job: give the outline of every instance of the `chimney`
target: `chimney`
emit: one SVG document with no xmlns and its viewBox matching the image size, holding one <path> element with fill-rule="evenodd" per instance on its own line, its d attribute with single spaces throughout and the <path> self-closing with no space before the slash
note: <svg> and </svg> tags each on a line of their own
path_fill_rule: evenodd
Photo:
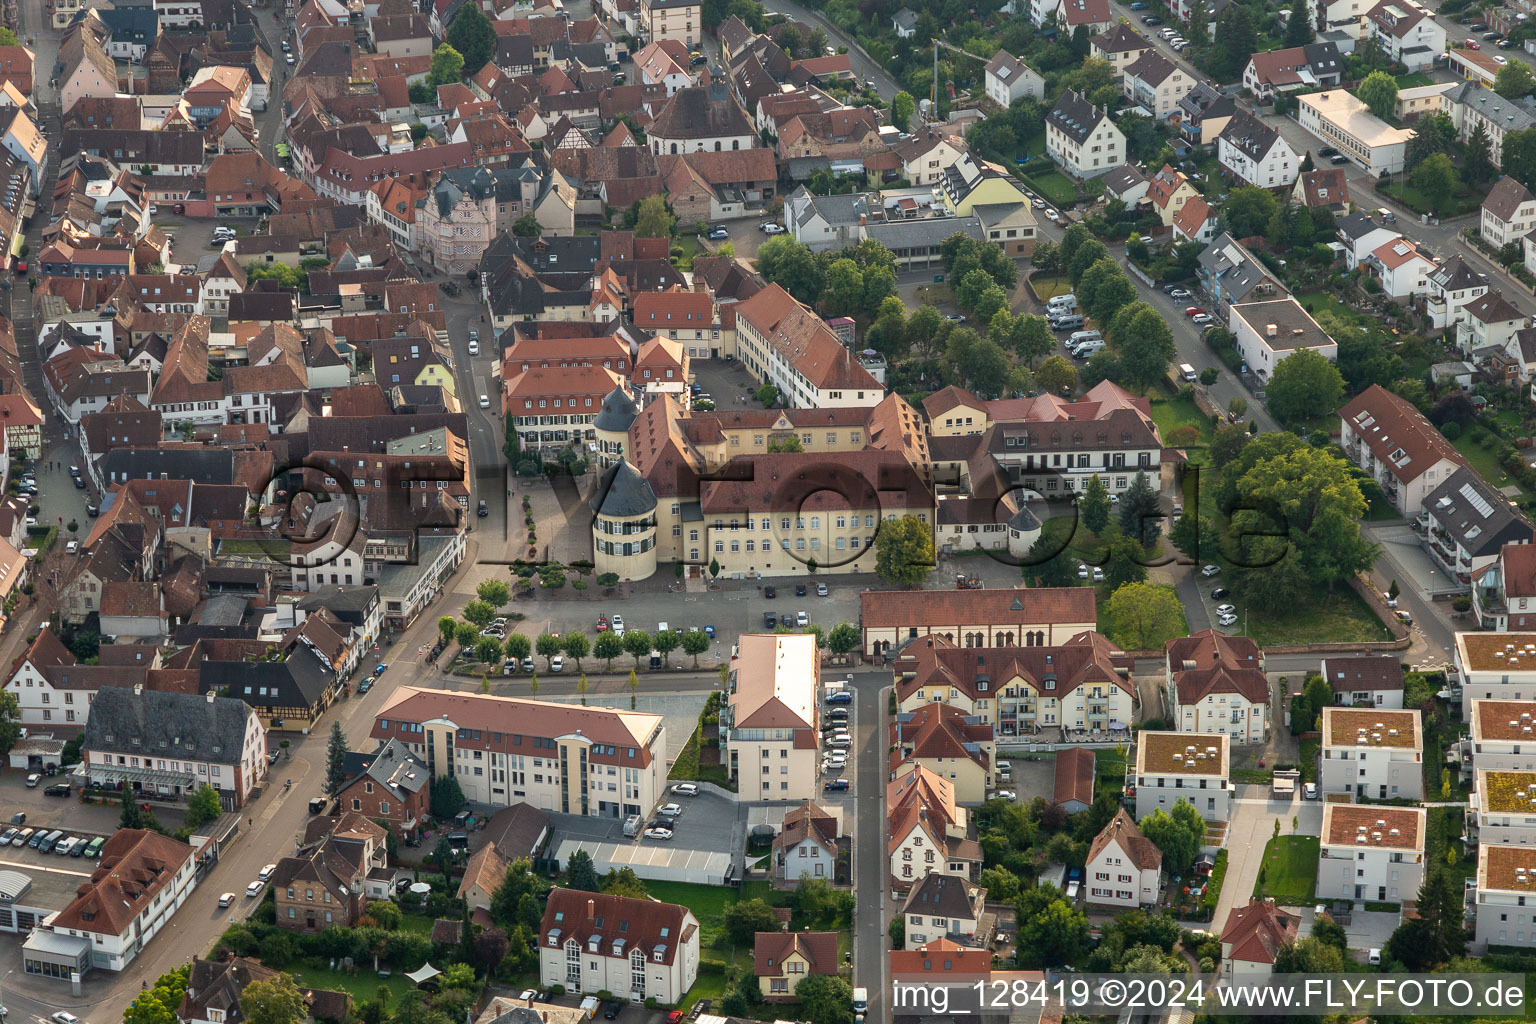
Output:
<svg viewBox="0 0 1536 1024">
<path fill-rule="evenodd" d="M 211 691 L 206 694 L 206 699 L 208 704 L 211 705 L 215 702 L 217 692 Z M 142 691 L 142 684 L 136 685 L 136 690 Z"/>
<path fill-rule="evenodd" d="M 594 919 L 595 915 L 595 900 L 590 898 L 587 902 L 587 918 L 590 920 Z"/>
<path fill-rule="evenodd" d="M 136 696 L 142 695 L 143 689 L 143 684 L 134 684 L 134 691 Z M 213 695 L 210 691 L 209 697 L 210 701 Z"/>
<path fill-rule="evenodd" d="M 1267 336 L 1272 338 L 1278 336 L 1278 326 L 1275 324 L 1266 324 L 1266 332 Z"/>
</svg>

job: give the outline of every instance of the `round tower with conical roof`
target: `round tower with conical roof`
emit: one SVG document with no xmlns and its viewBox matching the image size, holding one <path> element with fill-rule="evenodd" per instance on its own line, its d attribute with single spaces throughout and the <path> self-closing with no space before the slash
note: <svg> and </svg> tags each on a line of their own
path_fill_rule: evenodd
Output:
<svg viewBox="0 0 1536 1024">
<path fill-rule="evenodd" d="M 639 580 L 653 575 L 657 569 L 656 518 L 657 500 L 649 481 L 629 462 L 621 459 L 603 473 L 596 492 L 588 503 L 595 513 L 593 523 L 593 558 L 596 574 L 615 573 L 622 579 Z"/>
<path fill-rule="evenodd" d="M 638 414 L 637 406 L 627 391 L 620 384 L 603 399 L 601 410 L 592 422 L 600 470 L 606 470 L 627 457 L 629 453 L 629 431 Z"/>
</svg>

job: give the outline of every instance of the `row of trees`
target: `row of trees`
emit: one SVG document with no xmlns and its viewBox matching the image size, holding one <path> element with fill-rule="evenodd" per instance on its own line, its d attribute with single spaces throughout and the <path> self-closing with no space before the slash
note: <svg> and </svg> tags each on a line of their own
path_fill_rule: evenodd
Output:
<svg viewBox="0 0 1536 1024">
<path fill-rule="evenodd" d="M 767 239 L 758 249 L 756 267 L 766 280 L 778 284 L 801 302 L 820 309 L 826 316 L 849 316 L 867 323 L 874 320 L 880 311 L 881 303 L 896 292 L 896 265 L 894 253 L 875 239 L 864 239 L 858 245 L 833 253 L 816 253 L 787 233 Z"/>
</svg>

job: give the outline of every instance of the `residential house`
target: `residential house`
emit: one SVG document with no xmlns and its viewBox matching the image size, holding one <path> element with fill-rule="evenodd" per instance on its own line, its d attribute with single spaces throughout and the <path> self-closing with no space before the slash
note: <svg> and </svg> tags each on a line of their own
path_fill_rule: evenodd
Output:
<svg viewBox="0 0 1536 1024">
<path fill-rule="evenodd" d="M 1244 113 L 1239 113 L 1230 120 L 1217 139 L 1218 164 L 1229 174 L 1234 185 L 1249 185 L 1270 189 L 1290 189 L 1300 173 L 1300 157 L 1275 129 Z"/>
<path fill-rule="evenodd" d="M 1228 821 L 1235 785 L 1229 781 L 1230 736 L 1223 734 L 1192 735 L 1187 733 L 1142 731 L 1137 735 L 1134 765 L 1135 781 L 1135 817 L 1139 822 L 1158 809 L 1169 811 L 1180 800 L 1186 800 L 1208 821 Z"/>
<path fill-rule="evenodd" d="M 1475 919 L 1474 949 L 1484 951 L 1490 946 L 1529 948 L 1536 943 L 1536 913 L 1531 908 L 1529 897 L 1532 880 L 1536 878 L 1536 848 L 1508 845 L 1483 843 L 1478 846 L 1476 876 L 1472 896 Z"/>
<path fill-rule="evenodd" d="M 1426 71 L 1433 67 L 1435 60 L 1446 51 L 1446 31 L 1431 11 L 1414 0 L 1381 0 L 1364 15 L 1370 35 L 1379 42 L 1386 56 L 1404 66 L 1411 72 Z"/>
<path fill-rule="evenodd" d="M 1398 301 L 1426 293 L 1429 285 L 1429 278 L 1438 268 L 1436 263 L 1404 237 L 1380 245 L 1364 261 L 1367 272 L 1379 279 L 1383 293 Z"/>
<path fill-rule="evenodd" d="M 1218 318 L 1226 317 L 1229 308 L 1232 304 L 1261 300 L 1284 292 L 1284 288 L 1272 278 L 1266 268 L 1244 247 L 1228 233 L 1224 232 L 1215 238 L 1207 249 L 1200 254 L 1197 265 L 1197 277 L 1202 288 L 1215 304 Z"/>
<path fill-rule="evenodd" d="M 1070 174 L 1078 178 L 1096 177 L 1124 163 L 1127 155 L 1125 137 L 1111 119 L 1107 110 L 1096 107 L 1084 97 L 1069 89 L 1063 93 L 1046 117 L 1046 148 L 1050 156 Z M 1082 0 L 1065 0 L 1072 4 Z"/>
<path fill-rule="evenodd" d="M 280 858 L 269 881 L 275 896 L 276 922 L 278 928 L 312 934 L 331 928 L 354 928 L 364 913 L 371 875 L 387 872 L 386 830 L 361 813 L 346 811 L 334 817 L 310 818 L 294 855 Z"/>
<path fill-rule="evenodd" d="M 1338 167 L 1325 170 L 1314 170 L 1300 173 L 1291 197 L 1296 203 L 1310 210 L 1326 209 L 1336 213 L 1344 213 L 1351 203 L 1346 173 Z"/>
<path fill-rule="evenodd" d="M 1341 443 L 1348 459 L 1378 481 L 1389 500 L 1404 517 L 1417 517 L 1428 495 L 1466 463 L 1463 457 L 1410 403 L 1379 385 L 1373 385 L 1339 410 L 1342 422 Z"/>
<path fill-rule="evenodd" d="M 1509 351 L 1518 334 L 1526 324 L 1526 315 L 1496 292 L 1490 292 L 1469 302 L 1463 307 L 1466 314 L 1460 325 L 1461 329 L 1457 335 L 1457 343 L 1465 354 L 1484 359 L 1485 351 L 1496 348 Z"/>
<path fill-rule="evenodd" d="M 1086 902 L 1096 905 L 1132 909 L 1143 906 L 1154 906 L 1158 903 L 1161 889 L 1163 852 L 1142 833 L 1122 807 L 1090 844 L 1084 869 Z"/>
<path fill-rule="evenodd" d="M 1234 99 L 1221 93 L 1215 86 L 1205 82 L 1197 82 L 1192 90 L 1183 97 L 1179 104 L 1181 118 L 1180 131 L 1184 139 L 1194 145 L 1206 146 L 1215 144 L 1217 139 L 1237 110 Z"/>
<path fill-rule="evenodd" d="M 1301 917 L 1264 898 L 1253 897 L 1246 906 L 1232 908 L 1220 934 L 1221 950 L 1221 977 L 1228 985 L 1260 982 L 1272 975 L 1281 949 L 1299 939 Z"/>
<path fill-rule="evenodd" d="M 376 751 L 368 753 L 347 753 L 343 771 L 344 779 L 336 789 L 337 808 L 366 815 L 372 820 L 386 824 L 391 831 L 403 836 L 411 836 L 429 813 L 431 776 L 425 763 L 411 753 L 407 746 L 397 739 L 391 739 Z"/>
<path fill-rule="evenodd" d="M 1472 591 L 1473 609 L 1480 629 L 1502 632 L 1536 629 L 1536 547 L 1528 541 L 1504 545 L 1495 563 L 1482 570 L 1479 576 L 1475 577 Z"/>
<path fill-rule="evenodd" d="M 908 8 L 903 7 L 893 15 L 893 26 L 899 38 L 911 38 L 915 33 L 918 15 Z"/>
<path fill-rule="evenodd" d="M 700 2 L 696 0 L 639 0 L 641 34 L 646 40 L 653 41 L 668 39 L 676 40 L 690 47 L 702 41 L 704 28 Z"/>
<path fill-rule="evenodd" d="M 957 803 L 975 806 L 985 801 L 994 782 L 995 746 L 993 727 L 946 704 L 932 703 L 911 712 L 899 712 L 888 728 L 891 769 L 898 776 L 920 766 L 948 780 L 954 788 Z"/>
<path fill-rule="evenodd" d="M 981 865 L 982 855 L 979 842 L 969 837 L 968 811 L 957 803 L 953 785 L 946 779 L 918 764 L 886 784 L 886 806 L 890 883 L 893 891 L 906 891 L 917 881 L 932 873 L 941 873 L 964 879 L 974 879 Z"/>
<path fill-rule="evenodd" d="M 1133 28 L 1130 23 L 1122 20 L 1107 31 L 1093 36 L 1089 42 L 1089 56 L 1107 61 L 1113 67 L 1117 82 L 1123 77 L 1126 68 L 1137 62 L 1145 53 L 1155 52 L 1152 43 Z"/>
<path fill-rule="evenodd" d="M 1390 655 L 1328 656 L 1321 661 L 1320 672 L 1332 690 L 1335 704 L 1342 706 L 1365 706 L 1394 710 L 1403 708 L 1403 673 L 1400 659 Z"/>
<path fill-rule="evenodd" d="M 1417 807 L 1359 806 L 1330 801 L 1324 803 L 1316 887 L 1316 898 L 1392 902 L 1411 901 L 1417 894 L 1425 876 L 1426 810 Z"/>
<path fill-rule="evenodd" d="M 1511 132 L 1527 130 L 1536 125 L 1536 114 L 1529 104 L 1508 100 L 1492 90 L 1493 74 L 1485 81 L 1464 81 L 1442 96 L 1442 106 L 1456 127 L 1458 139 L 1466 143 L 1480 126 L 1488 137 L 1490 145 L 1490 161 L 1497 167 L 1502 167 L 1502 148 L 1505 137 Z M 1452 65 L 1454 70 L 1456 55 L 1465 53 L 1482 59 L 1481 53 L 1452 51 Z M 1488 58 L 1496 72 L 1499 66 Z"/>
<path fill-rule="evenodd" d="M 1345 247 L 1346 266 L 1351 270 L 1359 266 L 1369 254 L 1382 245 L 1402 237 L 1399 233 L 1388 226 L 1376 223 L 1371 214 L 1359 210 L 1339 220 L 1336 225 L 1338 241 Z"/>
<path fill-rule="evenodd" d="M 1299 90 L 1341 85 L 1345 72 L 1344 59 L 1333 42 L 1316 42 L 1300 46 L 1253 54 L 1242 73 L 1242 86 L 1262 102 L 1271 102 L 1275 96 Z"/>
<path fill-rule="evenodd" d="M 652 998 L 659 1004 L 677 1004 L 698 978 L 700 931 L 698 919 L 685 907 L 651 900 L 558 888 L 550 891 L 539 930 L 540 981 L 544 986 L 560 985 L 572 993 L 608 992 L 636 1004 Z"/>
<path fill-rule="evenodd" d="M 1419 710 L 1388 710 L 1327 707 L 1322 710 L 1319 730 L 1322 734 L 1317 777 L 1323 794 L 1343 793 L 1383 800 L 1397 798 L 1423 800 L 1423 737 Z"/>
<path fill-rule="evenodd" d="M 1536 634 L 1525 632 L 1506 632 L 1494 634 L 1459 632 L 1455 636 L 1454 661 L 1461 689 L 1460 700 L 1463 704 L 1469 700 L 1514 702 L 1536 698 L 1536 663 L 1528 660 L 1533 656 L 1531 648 L 1536 642 Z"/>
<path fill-rule="evenodd" d="M 1484 275 L 1474 271 L 1461 255 L 1451 255 L 1429 276 L 1429 285 L 1424 300 L 1424 306 L 1433 327 L 1457 331 L 1453 326 L 1465 320 L 1464 307 L 1470 302 L 1483 296 L 1489 287 Z"/>
<path fill-rule="evenodd" d="M 1521 511 L 1470 468 L 1462 467 L 1453 472 L 1425 497 L 1422 509 L 1414 523 L 1430 556 L 1450 583 L 1465 593 L 1484 576 L 1485 571 L 1496 566 L 1505 545 L 1530 544 L 1536 531 Z"/>
<path fill-rule="evenodd" d="M 931 127 L 921 127 L 909 139 L 898 142 L 892 149 L 902 161 L 902 175 L 914 186 L 938 184 L 943 180 L 948 170 L 967 150 L 962 139 L 942 133 Z"/>
<path fill-rule="evenodd" d="M 819 793 L 819 660 L 814 638 L 806 635 L 749 634 L 740 636 L 732 662 L 725 707 L 720 724 L 721 761 L 737 784 L 743 799 L 749 802 L 807 801 Z"/>
<path fill-rule="evenodd" d="M 1496 182 L 1482 204 L 1479 229 L 1483 238 L 1496 249 L 1517 242 L 1536 227 L 1536 196 L 1512 176 L 1505 175 Z"/>
<path fill-rule="evenodd" d="M 763 1000 L 768 1003 L 793 1001 L 800 980 L 813 975 L 837 976 L 840 971 L 838 952 L 838 934 L 833 932 L 788 931 L 756 932 L 754 939 L 754 975 L 757 979 Z"/>
<path fill-rule="evenodd" d="M 761 383 L 774 385 L 789 407 L 819 409 L 877 404 L 884 396 L 885 390 L 855 358 L 847 346 L 814 313 L 774 283 L 734 306 L 741 362 Z"/>
<path fill-rule="evenodd" d="M 1165 227 L 1171 226 L 1184 205 L 1190 200 L 1199 196 L 1199 192 L 1186 176 L 1165 163 L 1160 171 L 1150 177 L 1147 197 Z"/>
<path fill-rule="evenodd" d="M 913 950 L 933 940 L 947 939 L 965 946 L 980 947 L 988 946 L 994 918 L 984 910 L 987 890 L 965 879 L 939 873 L 931 873 L 912 886 L 901 909 L 905 925 L 905 947 Z"/>
<path fill-rule="evenodd" d="M 1173 225 L 1174 237 L 1180 240 L 1208 244 L 1212 241 L 1219 229 L 1219 215 L 1203 198 L 1195 197 L 1188 201 L 1176 216 Z"/>
<path fill-rule="evenodd" d="M 834 882 L 837 877 L 839 823 L 836 816 L 808 799 L 786 814 L 773 841 L 774 873 L 779 883 L 788 887 L 797 886 L 802 875 Z"/>
<path fill-rule="evenodd" d="M 1168 642 L 1165 649 L 1165 686 L 1174 721 L 1180 732 L 1225 734 L 1235 744 L 1263 744 L 1268 738 L 1270 726 L 1270 692 L 1262 654 L 1253 640 L 1208 629 Z"/>
<path fill-rule="evenodd" d="M 1125 67 L 1123 74 L 1122 91 L 1125 96 L 1152 114 L 1159 122 L 1166 122 L 1180 115 L 1180 102 L 1196 85 L 1195 77 L 1153 50 L 1148 50 L 1135 61 Z"/>
<path fill-rule="evenodd" d="M 984 69 L 987 95 L 1003 107 L 1009 107 L 1015 101 L 1026 96 L 1042 100 L 1044 93 L 1044 79 L 1021 60 L 1000 49 Z"/>
</svg>

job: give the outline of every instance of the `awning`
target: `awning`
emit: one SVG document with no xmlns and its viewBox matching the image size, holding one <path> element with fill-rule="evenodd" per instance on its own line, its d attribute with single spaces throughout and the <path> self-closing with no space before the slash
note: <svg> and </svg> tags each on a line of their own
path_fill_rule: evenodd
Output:
<svg viewBox="0 0 1536 1024">
<path fill-rule="evenodd" d="M 428 962 L 421 968 L 414 972 L 409 972 L 405 975 L 411 980 L 418 985 L 426 981 L 438 976 L 442 973 Z"/>
<path fill-rule="evenodd" d="M 120 782 L 136 782 L 142 785 L 158 785 L 190 787 L 194 785 L 194 777 L 189 773 L 138 767 L 98 764 L 87 765 L 88 776 L 94 781 Z"/>
</svg>

